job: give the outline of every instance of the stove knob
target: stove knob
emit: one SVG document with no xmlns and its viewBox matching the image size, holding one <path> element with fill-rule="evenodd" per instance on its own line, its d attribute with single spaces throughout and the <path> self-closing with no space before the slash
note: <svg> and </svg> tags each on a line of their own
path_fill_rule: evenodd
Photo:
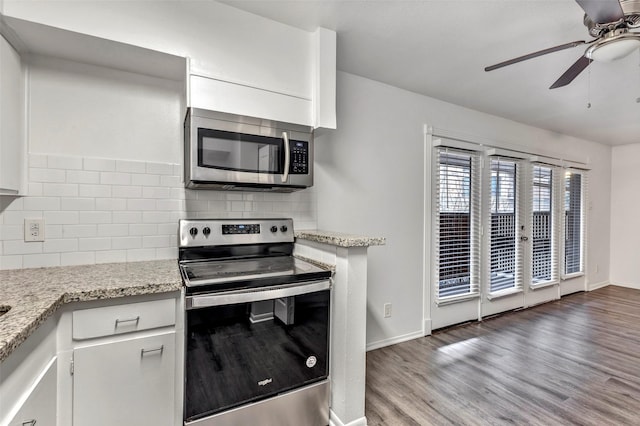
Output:
<svg viewBox="0 0 640 426">
<path fill-rule="evenodd" d="M 270 229 L 271 232 L 273 233 L 277 232 L 278 228 L 276 226 L 272 226 Z"/>
<path fill-rule="evenodd" d="M 202 232 L 205 237 L 209 236 L 210 232 L 211 234 L 211 229 L 208 227 L 204 227 L 202 231 Z"/>
<path fill-rule="evenodd" d="M 288 229 L 289 228 L 285 225 L 282 225 L 280 228 L 281 232 L 286 232 Z"/>
<path fill-rule="evenodd" d="M 192 237 L 195 237 L 198 233 L 198 231 L 196 227 L 191 227 L 193 228 L 190 228 L 189 232 Z"/>
</svg>

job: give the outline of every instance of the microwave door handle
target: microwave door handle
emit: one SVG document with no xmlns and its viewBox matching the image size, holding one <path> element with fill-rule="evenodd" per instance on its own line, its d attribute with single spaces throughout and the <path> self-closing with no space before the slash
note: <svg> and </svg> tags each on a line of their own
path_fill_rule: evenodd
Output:
<svg viewBox="0 0 640 426">
<path fill-rule="evenodd" d="M 284 183 L 288 180 L 288 179 L 290 163 L 290 149 L 289 140 L 287 132 L 282 132 L 282 137 L 284 141 L 285 157 L 284 172 L 281 178 L 283 184 Z"/>
</svg>

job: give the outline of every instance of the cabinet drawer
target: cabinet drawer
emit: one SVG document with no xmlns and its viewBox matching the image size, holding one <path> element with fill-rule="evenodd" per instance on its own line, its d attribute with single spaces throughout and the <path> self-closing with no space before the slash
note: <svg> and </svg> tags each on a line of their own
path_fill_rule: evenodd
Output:
<svg viewBox="0 0 640 426">
<path fill-rule="evenodd" d="M 79 310 L 73 312 L 73 340 L 79 340 L 132 332 L 174 325 L 175 321 L 176 299 L 159 300 Z"/>
</svg>

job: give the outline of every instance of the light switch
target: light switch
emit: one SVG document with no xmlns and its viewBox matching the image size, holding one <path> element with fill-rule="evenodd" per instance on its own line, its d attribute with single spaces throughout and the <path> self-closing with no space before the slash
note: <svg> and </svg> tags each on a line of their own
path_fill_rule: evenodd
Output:
<svg viewBox="0 0 640 426">
<path fill-rule="evenodd" d="M 41 242 L 45 240 L 44 229 L 44 219 L 25 219 L 24 224 L 24 242 L 35 242 L 39 241 Z"/>
</svg>

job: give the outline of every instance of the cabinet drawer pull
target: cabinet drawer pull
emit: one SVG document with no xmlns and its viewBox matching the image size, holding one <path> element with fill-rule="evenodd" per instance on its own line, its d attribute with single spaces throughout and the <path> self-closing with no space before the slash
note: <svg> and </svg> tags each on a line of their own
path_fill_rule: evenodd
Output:
<svg viewBox="0 0 640 426">
<path fill-rule="evenodd" d="M 163 355 L 164 345 L 162 345 L 158 348 L 152 349 L 141 349 L 141 357 L 144 357 L 145 354 L 148 354 L 154 352 L 159 352 L 160 355 Z"/>
<path fill-rule="evenodd" d="M 137 316 L 137 317 L 129 319 L 116 319 L 115 322 L 115 327 L 117 328 L 121 323 L 134 322 L 136 327 L 139 324 L 140 316 Z"/>
<path fill-rule="evenodd" d="M 33 420 L 30 420 L 22 422 L 22 426 L 35 426 L 37 422 L 36 419 L 31 419 Z"/>
</svg>

